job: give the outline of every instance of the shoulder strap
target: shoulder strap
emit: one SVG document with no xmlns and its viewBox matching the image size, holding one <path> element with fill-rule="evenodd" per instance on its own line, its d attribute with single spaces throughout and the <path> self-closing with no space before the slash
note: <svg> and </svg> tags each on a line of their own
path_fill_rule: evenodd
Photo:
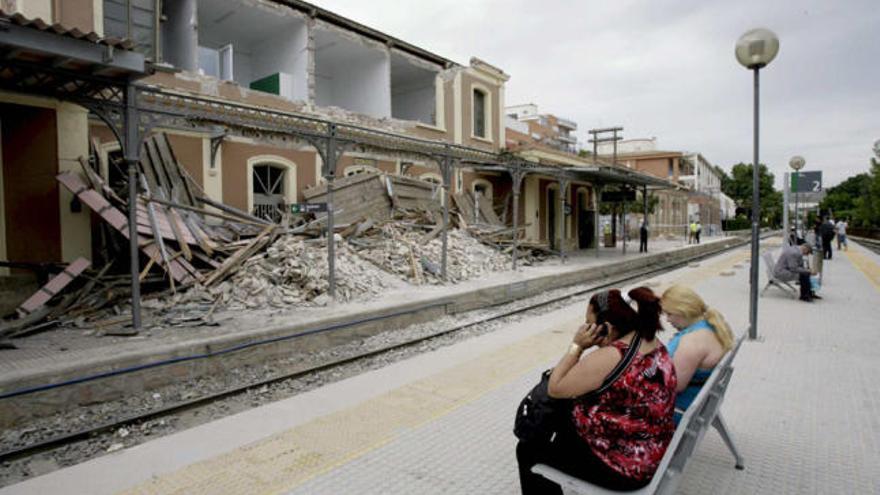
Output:
<svg viewBox="0 0 880 495">
<path fill-rule="evenodd" d="M 581 399 L 596 397 L 606 390 L 628 369 L 639 349 L 641 341 L 640 335 L 636 332 L 623 358 L 605 379 L 599 388 L 583 395 Z"/>
</svg>

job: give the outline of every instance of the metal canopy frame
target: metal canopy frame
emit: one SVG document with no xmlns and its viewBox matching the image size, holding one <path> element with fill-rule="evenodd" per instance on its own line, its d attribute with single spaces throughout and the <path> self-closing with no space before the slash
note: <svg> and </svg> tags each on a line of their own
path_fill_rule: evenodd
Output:
<svg viewBox="0 0 880 495">
<path fill-rule="evenodd" d="M 123 148 L 128 165 L 129 185 L 129 206 L 128 233 L 131 255 L 132 324 L 135 329 L 140 329 L 139 251 L 136 218 L 136 181 L 139 140 L 138 126 L 134 124 L 137 117 L 133 88 L 133 81 L 148 74 L 143 54 L 127 50 L 128 43 L 100 41 L 95 34 L 84 35 L 77 31 L 59 32 L 57 26 L 47 27 L 35 23 L 23 25 L 14 22 L 18 18 L 2 17 L 0 21 L 0 89 L 12 92 L 76 103 L 86 108 L 106 122 Z"/>
</svg>

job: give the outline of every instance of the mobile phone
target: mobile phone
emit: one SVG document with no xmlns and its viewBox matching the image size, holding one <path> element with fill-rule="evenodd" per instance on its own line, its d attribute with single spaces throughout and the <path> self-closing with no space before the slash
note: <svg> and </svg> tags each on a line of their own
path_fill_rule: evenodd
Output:
<svg viewBox="0 0 880 495">
<path fill-rule="evenodd" d="M 609 330 L 608 323 L 606 322 L 601 324 L 599 331 L 597 333 L 598 336 L 603 337 L 603 338 L 608 336 L 609 334 Z"/>
</svg>

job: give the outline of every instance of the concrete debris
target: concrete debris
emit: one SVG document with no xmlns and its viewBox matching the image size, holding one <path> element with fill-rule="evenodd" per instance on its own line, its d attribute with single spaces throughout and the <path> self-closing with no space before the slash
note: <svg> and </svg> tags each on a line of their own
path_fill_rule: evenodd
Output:
<svg viewBox="0 0 880 495">
<path fill-rule="evenodd" d="M 427 242 L 422 242 L 426 232 L 407 228 L 398 223 L 390 222 L 365 232 L 359 239 L 361 247 L 357 252 L 360 256 L 386 271 L 394 274 L 411 283 L 420 284 L 438 284 L 443 282 L 441 277 L 442 249 L 442 239 L 438 236 Z M 484 244 L 460 229 L 453 229 L 448 232 L 447 271 L 449 282 L 454 283 L 480 277 L 489 273 L 509 269 L 509 258 Z"/>
<path fill-rule="evenodd" d="M 298 304 L 327 305 L 331 300 L 327 293 L 329 289 L 327 251 L 326 240 L 304 240 L 296 236 L 286 236 L 278 239 L 263 252 L 250 257 L 233 276 L 218 285 L 207 288 L 199 286 L 170 298 L 166 302 L 166 308 L 173 308 L 179 305 L 194 302 L 216 302 L 227 309 L 253 309 L 271 307 L 280 308 Z M 383 279 L 384 275 L 375 267 L 359 259 L 345 243 L 336 243 L 336 300 L 343 302 L 374 297 L 381 293 L 387 286 Z"/>
</svg>

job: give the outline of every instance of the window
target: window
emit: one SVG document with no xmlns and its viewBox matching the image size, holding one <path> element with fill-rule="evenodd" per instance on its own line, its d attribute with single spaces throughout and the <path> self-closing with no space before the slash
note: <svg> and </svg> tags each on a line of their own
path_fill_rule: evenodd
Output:
<svg viewBox="0 0 880 495">
<path fill-rule="evenodd" d="M 104 26 L 104 37 L 130 38 L 135 44 L 135 50 L 141 52 L 149 59 L 154 61 L 158 59 L 156 51 L 157 41 L 157 26 L 158 22 L 156 4 L 158 0 L 103 0 Z"/>
<path fill-rule="evenodd" d="M 280 221 L 285 198 L 284 181 L 286 169 L 269 164 L 259 164 L 253 166 L 252 178 L 253 208 L 253 215 L 276 222 Z"/>
<path fill-rule="evenodd" d="M 233 48 L 230 43 L 219 49 L 208 48 L 210 47 L 199 46 L 199 71 L 204 75 L 215 77 L 222 80 L 233 80 Z"/>
<path fill-rule="evenodd" d="M 474 89 L 473 94 L 473 134 L 478 137 L 487 138 L 486 127 L 486 93 L 478 89 Z"/>
</svg>

